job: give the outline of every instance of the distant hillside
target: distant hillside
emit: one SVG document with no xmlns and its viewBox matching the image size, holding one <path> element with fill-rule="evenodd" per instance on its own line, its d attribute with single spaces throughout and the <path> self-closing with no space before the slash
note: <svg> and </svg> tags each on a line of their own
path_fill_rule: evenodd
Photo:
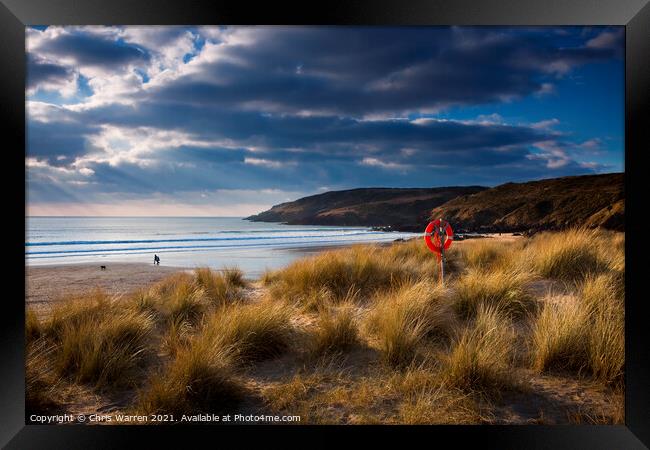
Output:
<svg viewBox="0 0 650 450">
<path fill-rule="evenodd" d="M 431 217 L 443 217 L 452 223 L 456 231 L 533 231 L 547 229 L 559 229 L 571 226 L 601 227 L 616 230 L 624 230 L 624 173 L 567 177 L 520 183 L 508 183 L 491 188 L 477 186 L 432 188 L 366 188 L 328 192 L 277 205 L 266 211 L 246 219 L 254 221 L 309 225 L 376 226 L 389 226 L 396 230 L 409 231 L 422 231 Z"/>
<path fill-rule="evenodd" d="M 433 209 L 430 217 L 443 217 L 451 222 L 460 230 L 513 231 L 556 229 L 574 226 L 600 227 L 623 231 L 625 202 L 623 173 L 567 177 L 522 183 L 508 183 L 470 195 L 463 195 Z"/>
<path fill-rule="evenodd" d="M 328 192 L 303 198 L 274 206 L 269 210 L 247 218 L 248 220 L 266 222 L 280 222 L 290 224 L 315 225 L 364 226 L 390 226 L 394 229 L 419 231 L 426 226 L 431 209 L 459 196 L 465 196 L 479 192 L 487 188 L 477 186 L 465 187 L 419 188 L 365 188 Z"/>
</svg>

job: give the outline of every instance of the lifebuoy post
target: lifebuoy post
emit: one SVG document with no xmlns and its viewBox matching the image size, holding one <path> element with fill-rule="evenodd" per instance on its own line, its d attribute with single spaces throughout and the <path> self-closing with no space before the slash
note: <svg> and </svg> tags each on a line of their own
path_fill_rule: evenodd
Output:
<svg viewBox="0 0 650 450">
<path fill-rule="evenodd" d="M 442 219 L 439 219 L 440 225 L 439 223 L 439 228 L 440 250 L 440 283 L 443 284 L 444 282 L 444 265 L 445 261 L 444 248 L 445 250 L 444 244 L 446 240 L 446 235 L 442 227 L 443 222 Z"/>
<path fill-rule="evenodd" d="M 429 223 L 426 228 L 424 236 L 425 242 L 428 248 L 437 255 L 440 265 L 440 283 L 443 284 L 444 280 L 445 251 L 450 247 L 453 241 L 453 230 L 449 223 L 440 218 Z"/>
</svg>

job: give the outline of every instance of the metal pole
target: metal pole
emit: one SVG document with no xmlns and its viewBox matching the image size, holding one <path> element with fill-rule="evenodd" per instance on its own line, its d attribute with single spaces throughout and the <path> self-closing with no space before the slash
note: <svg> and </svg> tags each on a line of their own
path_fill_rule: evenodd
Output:
<svg viewBox="0 0 650 450">
<path fill-rule="evenodd" d="M 443 229 L 443 221 L 444 220 L 440 219 L 440 225 L 438 230 L 438 234 L 440 243 L 440 285 L 444 284 L 444 258 L 445 260 L 444 251 L 444 246 L 446 235 Z"/>
</svg>

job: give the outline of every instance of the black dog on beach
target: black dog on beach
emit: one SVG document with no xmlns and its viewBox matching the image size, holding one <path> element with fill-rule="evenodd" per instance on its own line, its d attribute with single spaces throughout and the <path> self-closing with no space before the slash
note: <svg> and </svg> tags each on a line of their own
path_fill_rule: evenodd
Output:
<svg viewBox="0 0 650 450">
<path fill-rule="evenodd" d="M 100 270 L 106 270 L 106 266 L 105 265 L 101 265 L 100 268 Z"/>
</svg>

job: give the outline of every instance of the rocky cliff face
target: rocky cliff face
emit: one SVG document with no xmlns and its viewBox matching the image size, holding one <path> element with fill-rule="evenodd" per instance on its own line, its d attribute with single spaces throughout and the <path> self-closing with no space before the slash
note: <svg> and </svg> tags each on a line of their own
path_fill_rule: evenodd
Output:
<svg viewBox="0 0 650 450">
<path fill-rule="evenodd" d="M 395 230 L 412 231 L 422 231 L 431 218 L 442 217 L 451 222 L 457 231 L 534 231 L 546 229 L 559 229 L 572 226 L 600 227 L 624 231 L 624 173 L 609 174 L 566 177 L 521 183 L 508 183 L 491 188 L 477 186 L 432 188 L 367 188 L 327 192 L 274 206 L 269 210 L 246 219 L 254 221 L 309 225 L 368 226 L 389 227 Z"/>
<path fill-rule="evenodd" d="M 461 196 L 433 209 L 430 217 L 443 217 L 456 225 L 458 229 L 481 231 L 514 231 L 556 229 L 575 226 L 600 227 L 623 231 L 625 202 L 624 189 L 624 173 L 567 177 L 521 183 L 508 183 L 470 195 Z"/>
<path fill-rule="evenodd" d="M 249 220 L 267 222 L 280 222 L 290 224 L 356 226 L 380 226 L 394 229 L 419 231 L 426 226 L 431 209 L 459 196 L 465 196 L 479 192 L 487 188 L 477 186 L 467 187 L 420 188 L 367 188 L 327 192 L 274 206 L 269 210 L 247 218 Z"/>
</svg>

